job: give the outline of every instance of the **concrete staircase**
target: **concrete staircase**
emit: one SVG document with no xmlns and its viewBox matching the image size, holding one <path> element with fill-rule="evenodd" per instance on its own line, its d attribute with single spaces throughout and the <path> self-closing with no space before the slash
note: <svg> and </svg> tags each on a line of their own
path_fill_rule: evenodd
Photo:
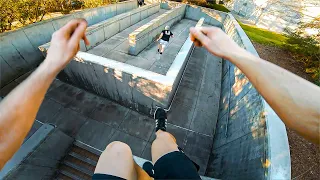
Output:
<svg viewBox="0 0 320 180">
<path fill-rule="evenodd" d="M 62 162 L 57 173 L 56 178 L 57 179 L 71 179 L 82 180 L 91 179 L 92 175 L 94 174 L 94 170 L 98 160 L 101 153 L 102 152 L 98 150 L 83 143 L 79 141 L 74 141 L 73 145 L 68 153 Z"/>
</svg>

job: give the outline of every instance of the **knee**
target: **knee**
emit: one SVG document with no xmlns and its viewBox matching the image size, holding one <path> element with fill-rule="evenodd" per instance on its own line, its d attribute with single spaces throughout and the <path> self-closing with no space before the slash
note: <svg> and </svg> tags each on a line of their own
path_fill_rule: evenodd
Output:
<svg viewBox="0 0 320 180">
<path fill-rule="evenodd" d="M 176 141 L 175 137 L 171 134 L 167 132 L 163 131 L 159 131 L 157 132 L 156 133 L 156 140 L 159 139 L 165 139 L 171 141 L 172 139 L 175 143 Z"/>
<path fill-rule="evenodd" d="M 118 141 L 113 141 L 115 142 L 111 142 L 106 148 L 104 152 L 110 153 L 125 154 L 132 154 L 131 148 L 126 144 L 122 142 Z"/>
</svg>

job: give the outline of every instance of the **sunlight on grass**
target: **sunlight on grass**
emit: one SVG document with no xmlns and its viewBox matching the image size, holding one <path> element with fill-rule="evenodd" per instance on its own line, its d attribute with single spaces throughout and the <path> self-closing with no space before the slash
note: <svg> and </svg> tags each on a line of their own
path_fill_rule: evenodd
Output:
<svg viewBox="0 0 320 180">
<path fill-rule="evenodd" d="M 282 48 L 286 48 L 287 44 L 287 42 L 289 39 L 288 37 L 282 34 L 277 33 L 266 30 L 252 26 L 241 24 L 243 23 L 239 23 L 242 28 L 251 40 L 258 43 L 267 45 L 271 45 L 276 46 Z"/>
</svg>

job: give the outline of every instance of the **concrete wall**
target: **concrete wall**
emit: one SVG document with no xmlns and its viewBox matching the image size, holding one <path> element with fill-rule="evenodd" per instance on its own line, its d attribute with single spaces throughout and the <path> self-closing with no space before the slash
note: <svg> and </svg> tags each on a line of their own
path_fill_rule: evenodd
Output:
<svg viewBox="0 0 320 180">
<path fill-rule="evenodd" d="M 142 7 L 116 16 L 107 20 L 103 21 L 88 28 L 86 35 L 91 44 L 88 46 L 86 46 L 86 50 L 82 49 L 82 51 L 87 51 L 91 49 L 114 35 L 135 24 L 140 21 L 160 11 L 160 5 L 161 4 L 157 3 L 156 4 L 152 4 L 148 5 Z"/>
<path fill-rule="evenodd" d="M 133 55 L 137 55 L 152 42 L 154 41 L 164 28 L 167 25 L 171 26 L 179 21 L 184 17 L 186 5 L 183 5 L 166 12 L 148 23 L 135 30 L 135 31 L 129 34 L 129 44 L 130 42 L 129 50 L 129 54 Z"/>
<path fill-rule="evenodd" d="M 235 14 L 240 15 L 241 19 L 248 23 L 256 25 L 259 27 L 268 29 L 273 31 L 282 32 L 286 28 L 294 29 L 297 28 L 300 22 L 308 22 L 312 21 L 315 17 L 320 15 L 320 0 L 230 0 L 224 5 L 229 9 Z"/>
<path fill-rule="evenodd" d="M 139 112 L 149 115 L 152 109 L 159 107 L 168 108 L 180 80 L 190 53 L 193 48 L 193 44 L 189 38 L 181 48 L 166 75 L 166 76 L 120 62 L 91 54 L 83 52 L 78 52 L 75 59 L 69 63 L 65 69 L 58 75 L 58 78 L 66 82 L 70 83 L 87 90 L 104 97 L 106 97 L 122 105 L 133 109 Z M 198 22 L 197 26 L 201 26 L 203 22 L 203 19 Z M 48 48 L 47 44 L 46 46 L 41 48 Z"/>
<path fill-rule="evenodd" d="M 222 24 L 224 21 L 227 15 L 226 13 L 219 11 L 207 8 L 197 6 L 189 5 L 188 5 L 186 9 L 185 19 L 186 18 L 191 19 L 196 21 L 203 17 L 205 18 L 205 23 L 210 25 L 218 27 L 222 27 L 223 26 Z"/>
<path fill-rule="evenodd" d="M 63 159 L 73 142 L 73 138 L 70 137 L 63 133 L 59 130 L 48 124 L 44 124 L 23 144 L 19 150 L 1 171 L 0 176 L 1 179 L 9 180 L 14 179 L 52 179 L 58 168 L 60 161 Z M 23 154 L 24 155 L 22 159 L 18 158 Z M 19 161 L 16 160 L 19 159 Z"/>
<path fill-rule="evenodd" d="M 70 83 L 94 93 L 107 98 L 127 107 L 146 114 L 150 114 L 150 109 L 159 106 L 164 107 L 168 104 L 169 98 L 172 88 L 171 80 L 162 75 L 133 66 L 121 62 L 82 52 L 77 53 L 77 60 L 73 60 L 58 76 L 58 78 L 66 82 Z"/>
<path fill-rule="evenodd" d="M 132 0 L 106 6 L 85 10 L 60 17 L 33 24 L 17 30 L 0 34 L 0 76 L 0 89 L 16 78 L 29 71 L 41 63 L 44 57 L 37 47 L 50 41 L 52 33 L 64 25 L 72 19 L 77 18 L 85 18 L 88 22 L 89 26 L 114 16 L 131 10 L 137 8 L 137 4 L 135 0 Z"/>
<path fill-rule="evenodd" d="M 285 126 L 279 118 L 257 91 L 253 86 L 245 75 L 234 65 L 228 61 L 224 61 L 221 86 L 221 95 L 219 113 L 212 151 L 208 165 L 206 175 L 220 179 L 290 179 L 290 157 L 289 148 Z M 252 44 L 233 16 L 229 13 L 223 23 L 223 28 L 228 35 L 237 43 L 248 51 L 257 56 L 258 55 Z"/>
<path fill-rule="evenodd" d="M 160 7 L 159 2 L 158 4 L 154 4 L 148 5 L 142 7 L 110 18 L 99 23 L 93 25 L 87 28 L 86 33 L 86 35 L 90 43 L 90 45 L 89 46 L 85 45 L 83 41 L 81 41 L 80 48 L 81 51 L 85 52 L 93 48 L 118 33 L 144 19 L 156 13 L 160 10 Z M 39 48 L 45 57 L 46 51 L 46 49 L 50 47 L 50 42 L 46 43 L 46 44 L 39 46 Z"/>
</svg>

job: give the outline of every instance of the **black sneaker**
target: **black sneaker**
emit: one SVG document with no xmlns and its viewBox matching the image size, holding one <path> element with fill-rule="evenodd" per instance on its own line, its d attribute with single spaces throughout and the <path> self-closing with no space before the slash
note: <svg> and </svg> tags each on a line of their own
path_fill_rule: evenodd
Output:
<svg viewBox="0 0 320 180">
<path fill-rule="evenodd" d="M 161 52 L 159 50 L 158 48 L 158 52 Z"/>
<path fill-rule="evenodd" d="M 158 107 L 155 111 L 154 114 L 154 118 L 156 121 L 156 133 L 160 128 L 160 130 L 165 131 L 166 131 L 167 123 L 167 114 L 165 110 L 161 108 Z"/>
<path fill-rule="evenodd" d="M 162 52 L 159 53 L 162 54 Z"/>
</svg>

